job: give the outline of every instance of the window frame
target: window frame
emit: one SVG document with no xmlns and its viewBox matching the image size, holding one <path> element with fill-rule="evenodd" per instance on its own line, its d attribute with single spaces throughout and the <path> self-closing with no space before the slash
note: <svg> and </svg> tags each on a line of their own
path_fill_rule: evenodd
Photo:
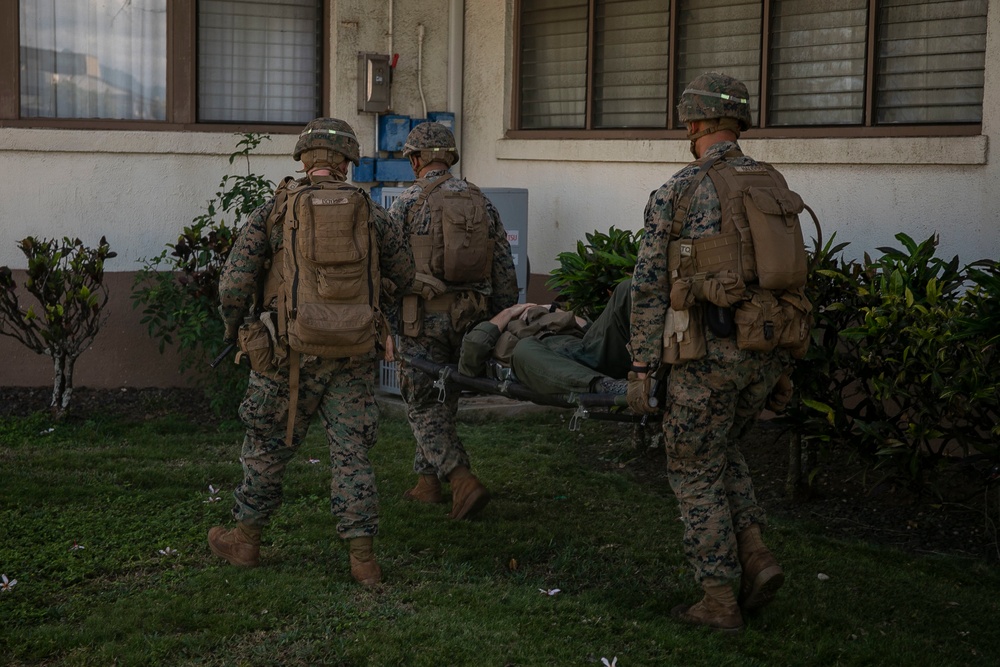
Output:
<svg viewBox="0 0 1000 667">
<path fill-rule="evenodd" d="M 868 6 L 865 76 L 864 125 L 854 125 L 753 127 L 744 132 L 743 136 L 750 139 L 909 137 L 973 136 L 982 134 L 982 123 L 898 125 L 873 125 L 875 90 L 875 52 L 877 48 L 877 0 L 870 0 Z M 521 129 L 521 28 L 522 0 L 514 0 L 512 33 L 513 37 L 510 125 L 505 134 L 508 139 L 682 139 L 687 137 L 684 129 L 656 128 L 589 129 L 593 121 L 593 113 L 594 11 L 597 0 L 589 0 L 587 59 L 586 110 L 587 129 Z M 762 0 L 762 26 L 766 26 L 761 35 L 760 94 L 757 122 L 767 117 L 768 80 L 772 0 Z M 675 79 L 679 0 L 669 0 L 669 71 L 667 107 L 670 122 L 674 121 L 677 103 Z"/>
<path fill-rule="evenodd" d="M 301 129 L 301 124 L 197 122 L 197 62 L 198 22 L 197 0 L 169 0 L 167 19 L 167 119 L 163 121 L 104 119 L 26 118 L 20 117 L 20 78 L 19 2 L 0 2 L 0 127 L 54 129 L 141 131 L 257 132 L 277 134 L 297 134 Z M 322 0 L 320 48 L 321 78 L 320 98 L 322 115 L 329 115 L 330 95 L 330 62 L 328 50 L 331 0 Z"/>
</svg>

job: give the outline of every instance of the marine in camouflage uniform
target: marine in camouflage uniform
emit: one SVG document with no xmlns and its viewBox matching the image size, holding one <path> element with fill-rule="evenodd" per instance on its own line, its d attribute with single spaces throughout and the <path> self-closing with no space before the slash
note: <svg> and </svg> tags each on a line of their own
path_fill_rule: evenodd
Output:
<svg viewBox="0 0 1000 667">
<path fill-rule="evenodd" d="M 488 492 L 470 471 L 470 458 L 455 428 L 459 392 L 448 392 L 443 403 L 439 401 L 439 391 L 433 387 L 434 378 L 404 363 L 400 367 L 401 394 L 406 404 L 407 416 L 416 440 L 414 470 L 419 476 L 417 486 L 404 494 L 407 499 L 430 503 L 442 502 L 441 482 L 450 481 L 452 489 L 452 519 L 472 518 L 488 501 Z M 456 302 L 449 312 L 437 312 L 425 302 L 421 334 L 414 336 L 400 336 L 400 348 L 404 355 L 421 357 L 437 363 L 454 363 L 458 361 L 462 337 L 468 327 L 516 303 L 519 296 L 511 250 L 499 213 L 484 195 L 490 238 L 493 242 L 492 270 L 489 279 L 474 283 L 446 284 L 446 294 L 455 294 Z M 404 152 L 419 179 L 436 179 L 445 175 L 459 159 L 453 134 L 440 123 L 423 123 L 414 128 L 407 137 Z M 406 237 L 428 235 L 431 231 L 430 206 L 415 209 L 422 191 L 419 182 L 406 190 L 390 205 L 389 214 L 391 225 Z M 464 191 L 471 185 L 464 179 L 450 178 L 437 187 L 443 191 Z"/>
<path fill-rule="evenodd" d="M 377 436 L 377 407 L 374 397 L 376 351 L 354 357 L 336 358 L 301 355 L 297 405 L 292 442 L 286 440 L 290 395 L 289 369 L 287 363 L 272 372 L 251 371 L 248 389 L 238 413 L 247 429 L 242 448 L 243 479 L 236 490 L 233 516 L 239 524 L 231 531 L 217 526 L 208 534 L 212 551 L 238 566 L 258 565 L 261 530 L 282 503 L 282 482 L 286 467 L 299 448 L 314 415 L 318 415 L 328 438 L 332 479 L 330 496 L 332 513 L 339 518 L 337 534 L 349 543 L 352 573 L 361 584 L 376 584 L 382 574 L 371 551 L 372 537 L 378 533 L 377 488 L 368 454 Z M 226 341 L 236 341 L 238 328 L 251 311 L 273 257 L 282 244 L 283 218 L 276 221 L 268 239 L 267 222 L 276 202 L 274 197 L 253 213 L 237 237 L 220 278 L 220 310 L 226 326 Z M 358 145 L 350 125 L 337 119 L 319 118 L 309 123 L 301 135 L 292 157 L 303 160 L 308 175 L 299 182 L 326 176 L 338 181 L 346 180 L 347 161 L 359 162 Z M 391 225 L 383 208 L 372 201 L 371 210 L 383 287 L 382 304 L 398 298 L 412 283 L 415 266 L 407 238 Z M 274 299 L 261 310 L 277 310 Z"/>
<path fill-rule="evenodd" d="M 667 383 L 669 407 L 663 422 L 669 481 L 678 500 L 684 529 L 684 549 L 705 596 L 698 604 L 675 608 L 675 615 L 683 620 L 728 631 L 743 627 L 741 611 L 753 611 L 771 600 L 784 579 L 780 568 L 760 539 L 760 528 L 766 522 L 764 512 L 755 499 L 752 480 L 737 442 L 754 424 L 790 358 L 784 349 L 765 352 L 738 350 L 734 337 L 717 337 L 706 326 L 705 335 L 707 352 L 703 358 L 671 365 Z M 641 372 L 660 364 L 666 315 L 670 300 L 671 281 L 668 271 L 668 245 L 676 207 L 699 170 L 694 163 L 682 169 L 650 196 L 644 212 L 645 231 L 633 277 L 630 347 L 634 366 L 633 382 L 640 383 L 649 377 Z M 724 74 L 708 73 L 693 80 L 679 103 L 679 119 L 687 124 L 695 157 L 721 156 L 738 147 L 736 139 L 750 124 L 747 88 L 742 83 Z M 721 233 L 721 206 L 712 180 L 705 177 L 696 188 L 680 234 L 682 238 L 700 238 Z M 725 157 L 733 165 L 756 164 L 750 157 Z M 739 607 L 730 584 L 741 579 Z"/>
</svg>

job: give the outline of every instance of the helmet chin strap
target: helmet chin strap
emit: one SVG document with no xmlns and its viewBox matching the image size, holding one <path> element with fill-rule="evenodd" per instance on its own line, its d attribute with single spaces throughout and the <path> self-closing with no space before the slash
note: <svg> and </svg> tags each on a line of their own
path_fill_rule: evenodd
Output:
<svg viewBox="0 0 1000 667">
<path fill-rule="evenodd" d="M 696 143 L 699 138 L 711 134 L 722 131 L 729 131 L 734 133 L 738 139 L 741 133 L 739 122 L 735 119 L 726 117 L 711 120 L 709 125 L 697 132 L 693 132 L 688 131 L 687 136 L 690 142 L 690 150 L 692 154 L 696 159 L 700 158 L 696 151 Z"/>
</svg>

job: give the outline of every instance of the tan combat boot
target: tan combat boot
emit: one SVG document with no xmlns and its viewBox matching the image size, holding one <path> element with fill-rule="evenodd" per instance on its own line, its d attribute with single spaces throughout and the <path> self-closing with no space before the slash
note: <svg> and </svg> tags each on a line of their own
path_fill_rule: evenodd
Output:
<svg viewBox="0 0 1000 667">
<path fill-rule="evenodd" d="M 259 566 L 260 557 L 261 527 L 242 523 L 237 524 L 235 528 L 228 530 L 221 526 L 212 527 L 208 533 L 208 540 L 211 550 L 215 555 L 224 559 L 234 566 L 249 568 Z"/>
<path fill-rule="evenodd" d="M 382 573 L 373 553 L 373 537 L 357 537 L 349 540 L 350 567 L 352 577 L 363 586 L 370 587 L 376 585 L 381 581 Z"/>
<path fill-rule="evenodd" d="M 473 474 L 464 466 L 458 466 L 448 476 L 452 490 L 453 506 L 449 517 L 456 520 L 470 519 L 487 505 L 490 499 L 489 492 Z"/>
<path fill-rule="evenodd" d="M 423 503 L 434 504 L 443 502 L 441 483 L 436 475 L 431 475 L 421 474 L 415 487 L 406 491 L 403 495 L 404 499 L 415 501 Z"/>
<path fill-rule="evenodd" d="M 762 541 L 759 524 L 752 524 L 737 534 L 738 558 L 742 568 L 742 573 L 739 600 L 740 607 L 745 611 L 755 611 L 762 608 L 771 602 L 784 581 L 783 571 L 775 558 Z"/>
<path fill-rule="evenodd" d="M 732 588 L 729 584 L 703 584 L 704 596 L 701 600 L 693 605 L 679 605 L 672 610 L 671 615 L 681 621 L 692 624 L 705 626 L 717 631 L 727 633 L 737 633 L 742 629 L 743 625 L 742 615 Z"/>
</svg>

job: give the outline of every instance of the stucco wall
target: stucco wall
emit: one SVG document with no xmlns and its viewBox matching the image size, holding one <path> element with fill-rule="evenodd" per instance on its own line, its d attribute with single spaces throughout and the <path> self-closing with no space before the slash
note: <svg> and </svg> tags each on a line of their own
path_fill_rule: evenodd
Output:
<svg viewBox="0 0 1000 667">
<path fill-rule="evenodd" d="M 836 232 L 838 240 L 851 242 L 846 255 L 853 258 L 886 245 L 899 246 L 893 235 L 902 231 L 921 241 L 935 232 L 940 235 L 940 255 L 950 257 L 957 254 L 963 262 L 1000 257 L 1000 166 L 990 158 L 989 144 L 1000 125 L 1000 2 L 989 3 L 983 135 L 975 137 L 878 139 L 745 140 L 740 143 L 749 155 L 774 163 L 819 215 L 826 238 Z M 648 195 L 691 159 L 686 141 L 644 141 L 590 140 L 541 141 L 504 139 L 509 123 L 512 1 L 467 4 L 464 166 L 467 175 L 479 184 L 529 188 L 529 240 L 533 271 L 549 272 L 557 265 L 555 257 L 590 231 L 616 226 L 638 230 Z"/>
</svg>

